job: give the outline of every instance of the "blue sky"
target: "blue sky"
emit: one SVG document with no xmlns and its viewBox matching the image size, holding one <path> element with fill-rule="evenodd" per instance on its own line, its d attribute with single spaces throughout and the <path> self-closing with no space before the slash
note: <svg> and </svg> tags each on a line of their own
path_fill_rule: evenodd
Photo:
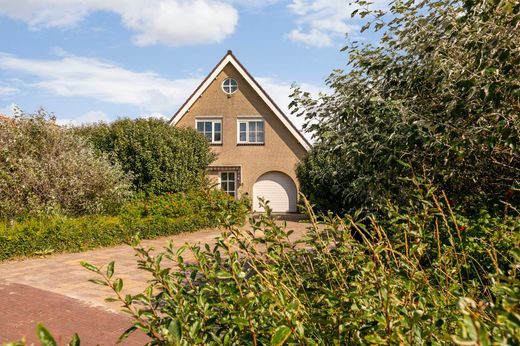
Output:
<svg viewBox="0 0 520 346">
<path fill-rule="evenodd" d="M 75 124 L 96 121 L 108 121 L 120 117 L 163 116 L 169 118 L 225 53 L 229 48 L 283 109 L 288 104 L 291 84 L 295 83 L 314 93 L 325 89 L 324 80 L 333 69 L 346 67 L 347 56 L 339 50 L 345 43 L 345 33 L 363 39 L 358 33 L 360 22 L 349 17 L 352 9 L 346 0 L 65 0 L 0 0 L 0 85 L 0 113 L 9 114 L 14 103 L 28 113 L 42 107 L 55 114 L 60 122 Z"/>
</svg>

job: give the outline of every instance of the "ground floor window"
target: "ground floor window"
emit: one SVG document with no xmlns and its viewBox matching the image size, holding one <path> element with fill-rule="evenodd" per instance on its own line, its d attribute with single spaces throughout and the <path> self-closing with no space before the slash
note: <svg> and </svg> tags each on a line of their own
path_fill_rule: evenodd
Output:
<svg viewBox="0 0 520 346">
<path fill-rule="evenodd" d="M 220 175 L 220 181 L 221 189 L 230 195 L 234 197 L 236 197 L 236 173 L 234 172 L 221 172 Z"/>
</svg>

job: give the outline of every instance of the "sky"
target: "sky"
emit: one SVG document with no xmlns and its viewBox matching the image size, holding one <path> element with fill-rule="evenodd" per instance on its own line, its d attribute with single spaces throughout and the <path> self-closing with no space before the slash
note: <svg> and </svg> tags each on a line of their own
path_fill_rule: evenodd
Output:
<svg viewBox="0 0 520 346">
<path fill-rule="evenodd" d="M 344 0 L 30 0 L 0 0 L 0 88 L 0 114 L 11 115 L 14 104 L 29 114 L 42 107 L 53 114 L 61 124 L 80 124 L 101 121 L 109 121 L 122 117 L 164 117 L 169 119 L 229 49 L 233 51 L 235 55 L 282 109 L 286 110 L 290 101 L 291 85 L 295 83 L 315 95 L 321 91 L 326 93 L 325 79 L 335 68 L 346 68 L 347 55 L 339 50 L 346 44 L 345 33 L 354 38 L 367 39 L 359 34 L 360 20 L 350 17 L 353 7 Z M 292 117 L 293 122 L 300 128 L 303 120 Z M 384 6 L 383 0 L 376 0 L 376 6 Z"/>
</svg>

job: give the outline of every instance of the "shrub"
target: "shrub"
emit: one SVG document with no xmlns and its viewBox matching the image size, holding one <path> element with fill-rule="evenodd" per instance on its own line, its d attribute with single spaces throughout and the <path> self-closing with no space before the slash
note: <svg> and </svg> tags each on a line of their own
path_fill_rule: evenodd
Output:
<svg viewBox="0 0 520 346">
<path fill-rule="evenodd" d="M 82 139 L 69 131 L 56 125 L 53 119 L 43 111 L 33 115 L 22 114 L 15 118 L 0 121 L 0 218 L 10 218 L 30 214 L 59 212 L 69 215 L 78 215 L 104 212 L 115 208 L 128 197 L 130 185 L 128 179 L 121 170 L 118 164 L 112 164 L 103 156 L 96 155 L 93 148 Z"/>
<path fill-rule="evenodd" d="M 337 212 L 363 207 L 382 210 L 388 198 L 406 204 L 413 188 L 399 178 L 413 175 L 424 175 L 453 198 L 469 205 L 493 204 L 505 196 L 519 204 L 520 164 L 519 150 L 520 108 L 520 61 L 517 52 L 520 48 L 519 3 L 511 0 L 497 1 L 409 0 L 391 3 L 387 11 L 371 10 L 365 1 L 355 1 L 359 8 L 352 15 L 370 19 L 364 29 L 380 32 L 378 45 L 352 43 L 344 49 L 349 53 L 349 69 L 334 71 L 327 80 L 332 93 L 315 99 L 297 89 L 294 94 L 295 112 L 305 115 L 308 128 L 315 134 L 317 144 L 309 159 L 304 160 L 299 170 L 302 192 L 311 196 L 317 205 L 327 205 L 319 191 L 328 191 L 331 185 L 340 202 L 329 205 Z"/>
<path fill-rule="evenodd" d="M 392 216 L 381 224 L 371 217 L 360 220 L 357 214 L 342 218 L 330 216 L 321 225 L 308 207 L 312 223 L 307 238 L 296 242 L 290 238 L 291 232 L 270 216 L 270 212 L 250 220 L 252 231 L 228 225 L 216 242 L 216 246 L 187 245 L 176 248 L 170 243 L 163 253 L 154 253 L 134 242 L 139 268 L 154 274 L 149 287 L 141 294 L 123 296 L 123 281 L 115 276 L 114 261 L 103 269 L 84 262 L 83 266 L 102 277 L 97 283 L 111 287 L 125 310 L 133 316 L 134 323 L 121 338 L 138 329 L 145 330 L 153 344 L 189 345 L 194 344 L 261 345 L 301 344 L 348 345 L 438 345 L 456 342 L 467 346 L 472 339 L 479 345 L 489 345 L 483 335 L 503 344 L 518 344 L 520 340 L 518 324 L 518 278 L 520 227 L 520 215 L 506 216 L 496 223 L 497 239 L 488 239 L 488 233 L 477 233 L 481 220 L 460 217 L 450 206 L 449 200 L 427 188 L 426 194 L 409 209 L 397 213 L 393 206 L 389 211 Z M 187 250 L 195 259 L 187 263 L 182 257 Z M 352 238 L 356 232 L 363 240 Z M 476 302 L 459 306 L 459 302 Z"/>
<path fill-rule="evenodd" d="M 98 247 L 112 246 L 130 241 L 137 234 L 144 239 L 148 239 L 193 231 L 208 227 L 215 227 L 225 222 L 242 223 L 248 210 L 242 201 L 236 200 L 219 190 L 206 192 L 196 191 L 133 200 L 123 205 L 117 215 L 90 215 L 72 218 L 60 215 L 44 216 L 18 221 L 11 225 L 4 223 L 0 224 L 0 261 L 16 257 L 25 257 L 52 253 L 67 252 L 77 252 Z"/>
<path fill-rule="evenodd" d="M 134 190 L 148 194 L 160 194 L 166 192 L 172 192 L 187 191 L 204 185 L 204 177 L 206 168 L 215 158 L 214 154 L 210 151 L 208 141 L 193 129 L 181 129 L 173 127 L 165 121 L 157 119 L 121 119 L 109 124 L 100 124 L 85 126 L 76 130 L 80 134 L 84 136 L 101 152 L 109 156 L 113 162 L 121 165 L 124 171 L 132 175 Z"/>
</svg>

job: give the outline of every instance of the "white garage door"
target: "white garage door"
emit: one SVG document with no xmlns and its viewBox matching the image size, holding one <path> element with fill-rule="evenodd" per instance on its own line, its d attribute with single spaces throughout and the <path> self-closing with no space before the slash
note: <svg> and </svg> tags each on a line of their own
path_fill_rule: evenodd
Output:
<svg viewBox="0 0 520 346">
<path fill-rule="evenodd" d="M 297 197 L 296 186 L 290 177 L 280 172 L 270 172 L 261 176 L 253 186 L 253 203 L 254 211 L 260 212 L 264 210 L 260 206 L 258 198 L 261 197 L 269 201 L 269 205 L 273 210 L 275 212 L 296 212 Z"/>
</svg>

